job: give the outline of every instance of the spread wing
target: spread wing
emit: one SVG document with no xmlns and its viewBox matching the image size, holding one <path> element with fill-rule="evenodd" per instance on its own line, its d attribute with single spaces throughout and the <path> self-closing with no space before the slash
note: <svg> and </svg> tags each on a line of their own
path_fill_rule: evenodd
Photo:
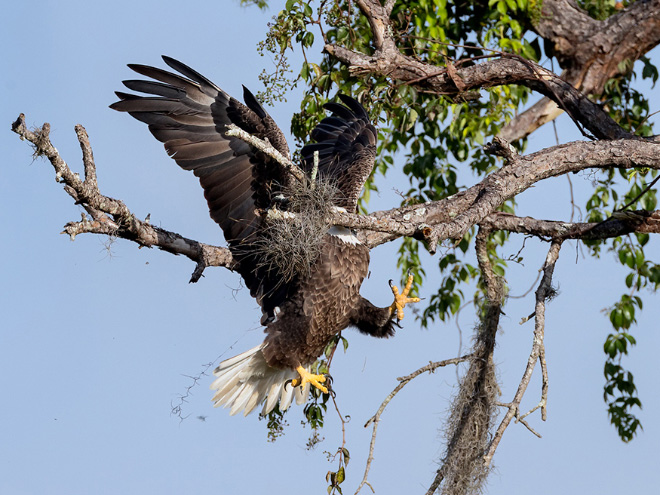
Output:
<svg viewBox="0 0 660 495">
<path fill-rule="evenodd" d="M 319 177 L 335 183 L 341 195 L 336 204 L 353 213 L 365 182 L 373 170 L 376 152 L 377 133 L 370 121 L 367 113 L 360 103 L 347 95 L 338 94 L 342 104 L 331 102 L 323 106 L 332 112 L 332 116 L 324 118 L 310 135 L 316 143 L 306 145 L 302 150 L 303 166 L 308 173 L 312 169 L 314 152 L 319 151 Z"/>
<path fill-rule="evenodd" d="M 163 56 L 164 62 L 179 74 L 143 65 L 128 65 L 132 70 L 153 80 L 126 80 L 123 84 L 131 90 L 149 95 L 141 96 L 120 92 L 116 93 L 120 100 L 110 106 L 114 109 L 126 112 L 148 125 L 152 134 L 165 145 L 166 151 L 182 169 L 191 170 L 198 177 L 208 203 L 211 217 L 220 225 L 237 264 L 236 270 L 240 273 L 251 293 L 261 305 L 265 315 L 272 316 L 275 307 L 280 305 L 295 288 L 290 284 L 283 284 L 277 274 L 257 263 L 254 250 L 250 249 L 260 236 L 261 220 L 254 208 L 269 208 L 272 199 L 289 180 L 289 175 L 275 162 L 237 138 L 226 136 L 226 125 L 232 123 L 260 139 L 267 138 L 273 146 L 286 156 L 290 153 L 282 132 L 252 94 L 244 87 L 245 105 L 230 96 L 202 75 L 177 60 Z"/>
</svg>

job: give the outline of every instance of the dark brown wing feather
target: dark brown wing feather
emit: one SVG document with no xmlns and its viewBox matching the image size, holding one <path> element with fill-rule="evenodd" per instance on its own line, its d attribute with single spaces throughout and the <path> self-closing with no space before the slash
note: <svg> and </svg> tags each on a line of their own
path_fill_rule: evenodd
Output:
<svg viewBox="0 0 660 495">
<path fill-rule="evenodd" d="M 251 248 L 260 236 L 261 220 L 254 209 L 270 207 L 272 195 L 288 182 L 289 176 L 280 166 L 239 139 L 226 136 L 226 125 L 232 123 L 260 139 L 267 138 L 276 149 L 287 157 L 289 152 L 284 135 L 251 93 L 244 87 L 245 106 L 230 96 L 193 69 L 165 55 L 162 60 L 179 74 L 148 66 L 129 64 L 132 70 L 153 80 L 124 80 L 126 88 L 151 96 L 141 96 L 120 92 L 116 93 L 120 100 L 110 107 L 116 110 L 127 112 L 137 119 L 148 124 L 150 132 L 164 144 L 167 152 L 182 168 L 192 171 L 199 179 L 208 203 L 211 217 L 220 225 L 231 250 L 238 263 L 237 270 L 242 276 L 252 295 L 256 297 L 266 315 L 273 316 L 274 307 L 281 305 L 295 288 L 292 283 L 283 285 L 278 275 L 258 265 L 255 253 Z"/>
<path fill-rule="evenodd" d="M 370 122 L 368 114 L 359 102 L 341 93 L 339 97 L 344 105 L 337 103 L 327 103 L 324 107 L 331 111 L 333 115 L 322 120 L 310 136 L 317 142 L 306 145 L 301 151 L 304 168 L 308 171 L 312 170 L 314 152 L 319 151 L 319 176 L 335 183 L 341 194 L 337 205 L 345 208 L 351 212 L 356 210 L 358 200 L 365 182 L 373 170 L 376 151 L 377 131 Z"/>
</svg>

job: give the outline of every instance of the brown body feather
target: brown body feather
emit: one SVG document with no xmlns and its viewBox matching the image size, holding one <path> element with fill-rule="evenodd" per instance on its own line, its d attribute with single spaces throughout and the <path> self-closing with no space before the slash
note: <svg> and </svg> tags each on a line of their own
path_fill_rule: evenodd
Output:
<svg viewBox="0 0 660 495">
<path fill-rule="evenodd" d="M 272 366 L 294 368 L 311 364 L 320 356 L 332 337 L 350 325 L 361 305 L 359 291 L 362 283 L 368 272 L 369 260 L 369 250 L 361 244 L 353 245 L 343 241 L 336 236 L 327 235 L 319 258 L 313 266 L 311 276 L 301 283 L 300 290 L 284 303 L 276 321 L 269 324 L 266 329 L 267 336 L 265 340 L 267 346 L 264 351 L 267 363 Z"/>
</svg>

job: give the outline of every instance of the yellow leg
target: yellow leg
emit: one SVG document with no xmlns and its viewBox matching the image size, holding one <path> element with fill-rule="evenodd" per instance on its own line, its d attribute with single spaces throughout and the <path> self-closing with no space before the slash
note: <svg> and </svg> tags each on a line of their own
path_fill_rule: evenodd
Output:
<svg viewBox="0 0 660 495">
<path fill-rule="evenodd" d="M 411 273 L 408 277 L 406 284 L 402 293 L 400 295 L 398 287 L 390 284 L 394 297 L 394 301 L 390 307 L 390 314 L 396 313 L 397 320 L 401 320 L 404 318 L 404 314 L 403 310 L 406 304 L 418 302 L 421 300 L 416 297 L 410 298 L 408 295 L 411 289 L 413 280 L 413 276 Z"/>
<path fill-rule="evenodd" d="M 299 386 L 304 387 L 305 383 L 309 383 L 324 393 L 328 394 L 328 389 L 320 384 L 326 381 L 326 377 L 323 375 L 316 375 L 311 373 L 301 366 L 298 366 L 296 369 L 300 375 L 300 379 L 296 379 L 292 380 L 292 386 Z"/>
</svg>

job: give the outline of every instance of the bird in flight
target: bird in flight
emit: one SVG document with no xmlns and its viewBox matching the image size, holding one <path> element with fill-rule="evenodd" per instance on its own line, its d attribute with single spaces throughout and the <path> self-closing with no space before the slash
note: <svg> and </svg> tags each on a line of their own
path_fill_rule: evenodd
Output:
<svg viewBox="0 0 660 495">
<path fill-rule="evenodd" d="M 290 152 L 283 133 L 252 93 L 244 87 L 244 105 L 200 74 L 174 58 L 163 56 L 163 60 L 175 73 L 146 65 L 129 64 L 129 68 L 150 80 L 127 80 L 122 83 L 129 89 L 145 96 L 116 91 L 119 100 L 110 107 L 126 113 L 147 124 L 150 131 L 181 168 L 192 171 L 199 179 L 213 220 L 220 226 L 244 283 L 261 307 L 266 336 L 261 345 L 220 363 L 214 372 L 214 405 L 229 407 L 232 415 L 242 411 L 246 415 L 262 404 L 262 415 L 277 407 L 284 412 L 295 398 L 300 405 L 307 400 L 310 385 L 327 394 L 324 375 L 311 373 L 311 366 L 334 337 L 348 326 L 375 337 L 391 337 L 407 303 L 420 301 L 409 296 L 412 274 L 401 292 L 390 283 L 395 302 L 380 309 L 359 294 L 369 266 L 369 250 L 350 229 L 325 223 L 325 214 L 334 207 L 355 213 L 360 193 L 375 164 L 377 133 L 361 103 L 340 93 L 337 101 L 324 104 L 332 115 L 323 119 L 311 133 L 312 142 L 301 149 L 301 174 L 294 174 L 270 155 L 227 132 L 230 124 L 268 143 L 286 158 Z"/>
</svg>

